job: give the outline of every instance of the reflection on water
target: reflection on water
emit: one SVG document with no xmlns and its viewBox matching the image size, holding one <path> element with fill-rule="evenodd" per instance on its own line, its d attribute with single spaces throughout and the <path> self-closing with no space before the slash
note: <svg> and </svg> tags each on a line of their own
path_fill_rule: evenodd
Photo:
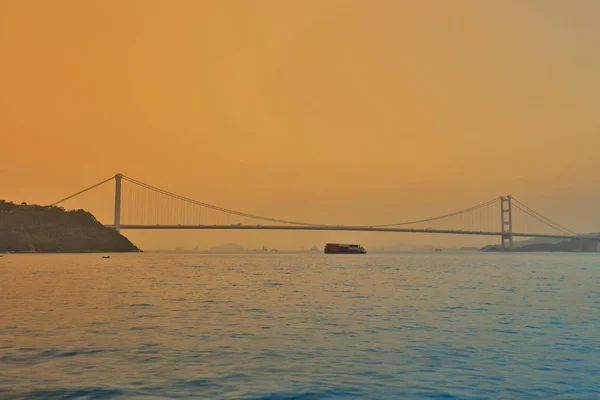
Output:
<svg viewBox="0 0 600 400">
<path fill-rule="evenodd" d="M 600 398 L 600 258 L 596 255 L 518 254 L 431 254 L 329 256 L 321 254 L 215 255 L 119 254 L 103 260 L 100 255 L 6 255 L 0 261 L 0 398 L 223 398 L 227 399 L 416 398 Z"/>
</svg>

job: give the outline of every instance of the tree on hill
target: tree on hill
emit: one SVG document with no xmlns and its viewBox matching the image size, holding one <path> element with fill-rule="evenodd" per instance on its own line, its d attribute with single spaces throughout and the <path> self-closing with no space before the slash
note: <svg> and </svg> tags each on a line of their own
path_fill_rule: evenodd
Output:
<svg viewBox="0 0 600 400">
<path fill-rule="evenodd" d="M 90 213 L 82 209 L 66 211 L 61 207 L 20 204 L 0 200 L 0 251 L 19 252 L 74 252 L 97 251 L 139 251 L 139 249 L 126 238 L 114 230 L 104 226 Z"/>
</svg>

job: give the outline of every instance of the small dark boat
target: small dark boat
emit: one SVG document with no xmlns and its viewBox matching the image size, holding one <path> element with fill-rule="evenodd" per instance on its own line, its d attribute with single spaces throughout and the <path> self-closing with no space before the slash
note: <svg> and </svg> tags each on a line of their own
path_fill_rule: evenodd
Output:
<svg viewBox="0 0 600 400">
<path fill-rule="evenodd" d="M 102 256 L 103 259 L 107 259 L 111 257 L 109 256 Z"/>
</svg>

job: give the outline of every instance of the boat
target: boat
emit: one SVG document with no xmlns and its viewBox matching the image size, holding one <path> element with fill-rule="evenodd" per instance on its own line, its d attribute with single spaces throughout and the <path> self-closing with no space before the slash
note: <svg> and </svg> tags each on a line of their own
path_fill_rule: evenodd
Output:
<svg viewBox="0 0 600 400">
<path fill-rule="evenodd" d="M 107 259 L 111 257 L 109 256 L 102 256 L 103 259 Z"/>
<path fill-rule="evenodd" d="M 318 247 L 317 249 L 316 245 L 312 245 L 314 246 L 310 248 L 310 251 L 318 251 Z"/>
<path fill-rule="evenodd" d="M 439 248 L 436 248 L 435 250 L 436 252 L 440 252 L 443 250 Z"/>
<path fill-rule="evenodd" d="M 366 250 L 362 246 L 355 244 L 346 244 L 330 243 L 325 244 L 324 253 L 327 254 L 365 254 Z"/>
</svg>

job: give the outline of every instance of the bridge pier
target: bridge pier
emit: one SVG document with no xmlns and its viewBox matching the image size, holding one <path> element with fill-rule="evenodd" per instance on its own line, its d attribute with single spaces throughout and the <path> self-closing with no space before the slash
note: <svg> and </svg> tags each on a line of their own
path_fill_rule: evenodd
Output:
<svg viewBox="0 0 600 400">
<path fill-rule="evenodd" d="M 512 249 L 513 247 L 512 210 L 511 197 L 509 194 L 508 196 L 499 198 L 501 199 L 500 205 L 501 203 L 501 249 Z"/>
<path fill-rule="evenodd" d="M 114 229 L 118 232 L 120 232 L 120 228 L 121 224 L 120 223 L 121 201 L 121 192 L 122 174 L 115 174 L 115 200 L 114 223 Z"/>
</svg>

